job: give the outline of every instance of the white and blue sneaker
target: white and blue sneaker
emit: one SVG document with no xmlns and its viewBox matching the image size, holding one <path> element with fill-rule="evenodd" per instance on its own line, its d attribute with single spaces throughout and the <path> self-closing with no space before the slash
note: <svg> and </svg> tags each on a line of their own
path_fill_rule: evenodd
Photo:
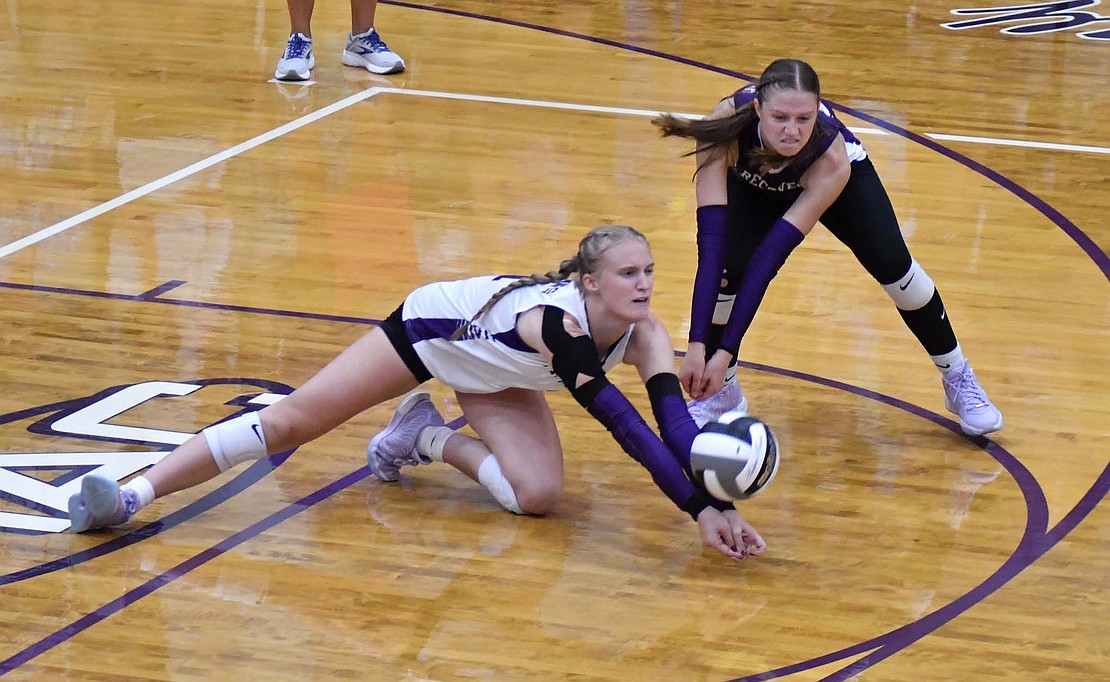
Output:
<svg viewBox="0 0 1110 682">
<path fill-rule="evenodd" d="M 388 425 L 370 441 L 367 451 L 368 464 L 373 474 L 383 482 L 398 481 L 400 468 L 407 465 L 429 464 L 432 460 L 419 454 L 416 446 L 419 435 L 427 427 L 444 425 L 444 420 L 426 392 L 417 392 L 408 396 L 401 401 Z"/>
<path fill-rule="evenodd" d="M 77 533 L 123 524 L 135 514 L 138 508 L 138 494 L 129 489 L 122 489 L 116 480 L 90 473 L 81 480 L 81 492 L 70 497 L 68 501 L 68 506 L 71 523 L 70 532 Z"/>
<path fill-rule="evenodd" d="M 700 428 L 717 419 L 727 412 L 738 411 L 742 413 L 739 417 L 747 414 L 748 404 L 737 379 L 733 375 L 732 379 L 726 380 L 720 391 L 709 397 L 701 400 L 692 400 L 687 403 L 688 410 L 696 425 Z"/>
<path fill-rule="evenodd" d="M 311 69 L 315 67 L 315 62 L 312 50 L 312 39 L 301 33 L 295 33 L 289 36 L 285 51 L 277 66 L 274 79 L 286 81 L 304 81 L 309 79 L 311 75 Z"/>
<path fill-rule="evenodd" d="M 375 30 L 372 28 L 366 32 L 358 35 L 348 34 L 346 47 L 342 55 L 342 60 L 345 65 L 362 68 L 377 74 L 389 74 L 401 72 L 405 69 L 405 64 L 401 57 L 391 51 Z"/>
</svg>

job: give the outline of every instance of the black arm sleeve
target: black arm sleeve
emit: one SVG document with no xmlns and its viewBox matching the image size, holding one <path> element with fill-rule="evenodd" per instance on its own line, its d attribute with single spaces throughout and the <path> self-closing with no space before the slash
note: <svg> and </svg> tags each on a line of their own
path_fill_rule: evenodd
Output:
<svg viewBox="0 0 1110 682">
<path fill-rule="evenodd" d="M 587 386 L 591 383 L 590 379 L 596 379 L 604 376 L 604 370 L 592 338 L 585 335 L 574 337 L 567 332 L 563 324 L 564 310 L 547 305 L 544 309 L 541 332 L 543 341 L 552 353 L 552 369 L 580 404 L 586 408 L 600 390 L 600 386 Z M 581 376 L 586 379 L 581 386 L 577 385 Z"/>
</svg>

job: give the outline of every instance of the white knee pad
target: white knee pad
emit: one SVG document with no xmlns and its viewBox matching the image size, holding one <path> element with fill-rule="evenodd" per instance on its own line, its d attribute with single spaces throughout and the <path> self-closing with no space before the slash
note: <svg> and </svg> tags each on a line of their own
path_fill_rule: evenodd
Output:
<svg viewBox="0 0 1110 682">
<path fill-rule="evenodd" d="M 259 414 L 254 411 L 206 428 L 202 432 L 221 473 L 243 462 L 260 459 L 268 454 Z"/>
<path fill-rule="evenodd" d="M 719 325 L 726 325 L 731 314 L 736 295 L 734 294 L 726 294 L 718 292 L 717 299 L 712 319 L 712 324 Z"/>
<path fill-rule="evenodd" d="M 523 514 L 511 485 L 504 476 L 494 455 L 490 453 L 481 464 L 478 471 L 478 481 L 489 490 L 499 504 L 508 510 L 516 514 Z"/>
<path fill-rule="evenodd" d="M 933 297 L 935 290 L 934 282 L 915 260 L 911 260 L 911 264 L 907 272 L 898 280 L 890 284 L 882 285 L 884 290 L 900 310 L 911 311 L 924 307 Z"/>
</svg>

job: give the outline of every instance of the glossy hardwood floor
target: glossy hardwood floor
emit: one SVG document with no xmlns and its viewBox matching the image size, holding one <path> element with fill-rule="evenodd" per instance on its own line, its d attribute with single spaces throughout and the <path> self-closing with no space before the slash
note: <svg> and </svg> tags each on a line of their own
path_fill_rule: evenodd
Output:
<svg viewBox="0 0 1110 682">
<path fill-rule="evenodd" d="M 1110 118 L 1110 40 L 1079 36 L 1110 21 L 1044 34 L 1001 34 L 1024 21 L 948 31 L 958 4 L 827 3 L 460 1 L 380 4 L 377 26 L 409 68 L 385 78 L 340 65 L 349 6 L 320 2 L 314 19 L 317 65 L 311 86 L 269 83 L 289 25 L 283 3 L 9 2 L 0 16 L 0 201 L 0 677 L 19 680 L 1090 680 L 1110 678 L 1104 623 L 1110 615 L 1110 519 L 1102 500 L 1110 484 Z M 609 221 L 634 225 L 650 236 L 659 268 L 654 306 L 683 348 L 694 265 L 692 166 L 682 143 L 659 139 L 647 120 L 653 111 L 703 113 L 778 56 L 801 56 L 819 69 L 826 95 L 859 132 L 893 199 L 912 250 L 939 285 L 963 347 L 1008 423 L 993 440 L 964 438 L 944 408 L 939 378 L 881 290 L 830 235 L 818 228 L 780 273 L 744 345 L 742 381 L 753 410 L 777 430 L 786 458 L 773 487 L 741 508 L 770 544 L 766 557 L 735 565 L 700 547 L 696 527 L 566 394 L 549 396 L 566 448 L 566 494 L 548 518 L 519 518 L 499 510 L 484 490 L 445 466 L 420 467 L 396 485 L 380 485 L 365 469 L 365 442 L 388 421 L 394 404 L 380 405 L 300 450 L 157 502 L 117 533 L 70 535 L 59 510 L 80 475 L 100 465 L 124 477 L 249 400 L 272 400 L 305 380 L 425 281 L 483 273 L 544 271 L 572 252 L 585 229 Z M 618 370 L 615 379 L 646 412 L 647 399 L 633 372 Z M 450 421 L 461 417 L 449 390 L 429 384 Z"/>
</svg>

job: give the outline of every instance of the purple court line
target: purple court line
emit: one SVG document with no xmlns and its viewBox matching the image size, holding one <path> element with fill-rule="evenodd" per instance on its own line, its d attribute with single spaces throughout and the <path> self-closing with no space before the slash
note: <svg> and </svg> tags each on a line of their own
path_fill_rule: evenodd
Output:
<svg viewBox="0 0 1110 682">
<path fill-rule="evenodd" d="M 1052 206 L 1026 189 L 999 173 L 974 160 L 946 147 L 931 139 L 896 126 L 864 112 L 833 103 L 833 108 L 842 111 L 918 143 L 963 165 L 980 174 L 1009 191 L 1047 217 L 1075 242 L 1099 267 L 1104 276 L 1110 281 L 1110 258 L 1092 239 Z"/>
<path fill-rule="evenodd" d="M 139 295 L 143 300 L 153 300 L 166 292 L 185 284 L 185 280 L 171 280 L 157 287 L 155 287 Z"/>
<path fill-rule="evenodd" d="M 370 475 L 370 469 L 365 466 L 287 506 L 283 509 L 220 542 L 98 608 L 12 656 L 0 662 L 0 677 L 5 674 L 118 612 L 132 604 L 265 531 L 328 498 Z"/>
<path fill-rule="evenodd" d="M 212 310 L 262 314 L 285 317 L 375 325 L 380 324 L 380 320 L 349 316 L 286 310 L 249 306 L 213 303 L 180 299 L 160 298 L 161 293 L 180 286 L 186 282 L 179 280 L 171 280 L 146 292 L 137 295 L 100 292 L 70 288 L 32 285 L 10 282 L 0 282 L 0 288 L 38 292 L 80 295 L 113 300 L 147 302 Z"/>
<path fill-rule="evenodd" d="M 1110 489 L 1110 463 L 1079 502 L 1050 533 L 1033 535 L 1027 532 L 1014 555 L 983 583 L 974 589 L 938 610 L 910 624 L 872 640 L 872 644 L 882 642 L 881 647 L 837 672 L 822 678 L 820 682 L 844 682 L 936 630 L 982 600 L 1014 578 L 1058 543 L 1104 499 Z M 733 681 L 773 679 L 769 676 L 754 676 Z"/>
<path fill-rule="evenodd" d="M 1044 493 L 1033 475 L 1019 460 L 997 443 L 985 437 L 965 436 L 955 422 L 910 403 L 866 389 L 810 374 L 749 362 L 740 362 L 747 368 L 810 382 L 841 390 L 899 408 L 943 427 L 977 444 L 1007 469 L 1018 485 L 1025 500 L 1027 511 L 1026 527 L 1018 546 L 1001 566 L 983 582 L 955 600 L 917 620 L 861 643 L 804 661 L 761 673 L 736 678 L 731 682 L 755 682 L 775 679 L 828 664 L 870 651 L 866 656 L 838 671 L 822 678 L 821 682 L 843 682 L 928 635 L 969 609 L 1006 584 L 1058 543 L 1085 518 L 1089 515 L 1110 490 L 1110 463 L 1077 504 L 1051 531 L 1047 530 L 1049 514 Z"/>
</svg>

